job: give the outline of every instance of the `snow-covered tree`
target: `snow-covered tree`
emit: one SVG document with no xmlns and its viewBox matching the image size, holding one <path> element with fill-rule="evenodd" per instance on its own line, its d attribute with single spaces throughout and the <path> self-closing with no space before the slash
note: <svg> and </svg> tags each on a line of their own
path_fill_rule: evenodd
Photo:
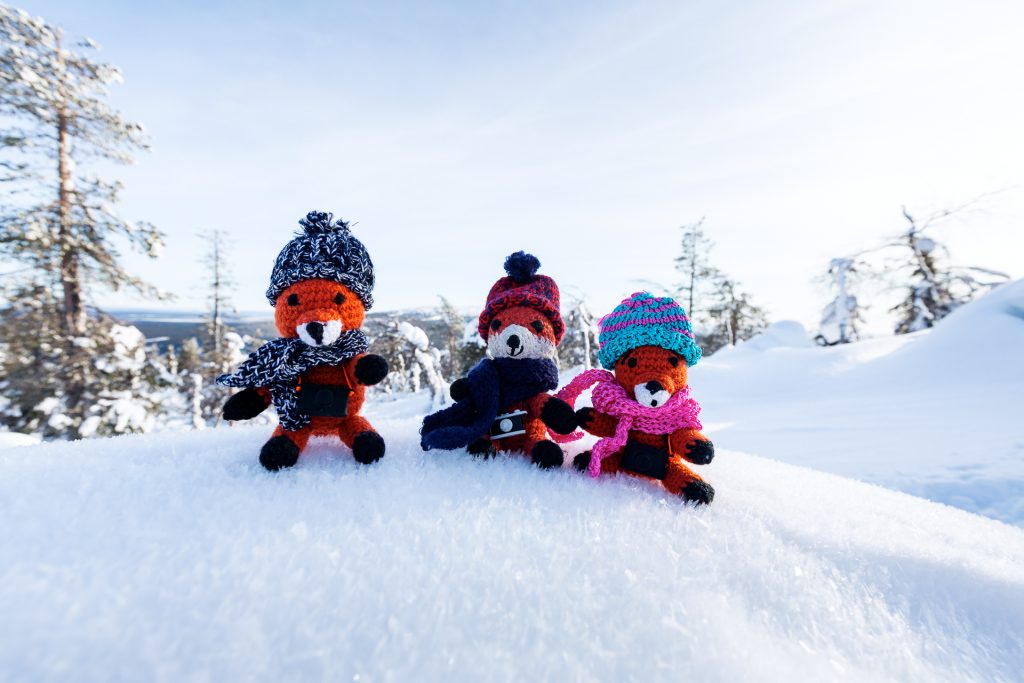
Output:
<svg viewBox="0 0 1024 683">
<path fill-rule="evenodd" d="M 836 258 L 831 260 L 828 271 L 828 276 L 836 297 L 823 309 L 820 332 L 816 339 L 820 344 L 829 346 L 848 343 L 859 338 L 858 325 L 862 322 L 861 311 L 857 298 L 852 291 L 858 270 L 858 264 L 854 258 Z"/>
<path fill-rule="evenodd" d="M 563 317 L 565 324 L 565 334 L 558 349 L 558 355 L 561 366 L 565 368 L 578 367 L 588 370 L 596 366 L 597 362 L 597 353 L 599 349 L 597 320 L 591 312 L 582 296 L 568 297 L 567 306 L 563 307 L 564 313 Z"/>
<path fill-rule="evenodd" d="M 399 331 L 413 349 L 413 362 L 410 367 L 410 375 L 413 391 L 418 391 L 421 375 L 430 391 L 434 410 L 450 401 L 448 392 L 450 383 L 445 380 L 441 370 L 441 352 L 432 346 L 428 337 L 424 330 L 407 322 L 402 321 L 398 326 Z"/>
<path fill-rule="evenodd" d="M 180 352 L 174 358 L 177 369 L 175 383 L 187 406 L 187 422 L 193 426 L 202 425 L 220 425 L 222 408 L 230 393 L 214 382 L 218 376 L 233 369 L 247 358 L 247 350 L 255 349 L 262 345 L 263 341 L 239 334 L 222 326 L 219 351 L 208 338 L 201 342 L 195 336 L 182 341 Z"/>
<path fill-rule="evenodd" d="M 166 402 L 161 392 L 172 386 L 153 364 L 142 334 L 137 328 L 122 324 L 100 313 L 87 316 L 82 334 L 74 338 L 75 352 L 91 358 L 84 395 L 74 407 L 64 389 L 68 384 L 68 368 L 59 325 L 59 304 L 48 287 L 20 288 L 6 294 L 10 303 L 0 314 L 0 346 L 3 350 L 0 387 L 6 399 L 0 419 L 9 430 L 38 434 L 43 437 L 83 437 L 147 431 L 157 426 L 159 413 L 164 411 Z"/>
<path fill-rule="evenodd" d="M 376 336 L 372 342 L 372 352 L 380 355 L 387 359 L 390 366 L 389 373 L 383 382 L 370 389 L 389 395 L 404 393 L 410 391 L 409 364 L 405 357 L 409 354 L 409 343 L 399 331 L 399 322 L 393 319 L 388 321 L 384 331 Z"/>
<path fill-rule="evenodd" d="M 1 295 L 8 303 L 0 312 L 0 346 L 3 350 L 3 360 L 0 366 L 0 392 L 5 398 L 5 407 L 0 417 L 8 430 L 52 436 L 53 432 L 46 426 L 50 416 L 42 411 L 61 396 L 63 375 L 62 358 L 63 348 L 59 325 L 60 314 L 59 305 L 50 287 L 28 283 L 17 283 L 4 288 Z"/>
<path fill-rule="evenodd" d="M 88 301 L 96 288 L 135 290 L 153 295 L 155 290 L 123 267 L 117 247 L 123 243 L 155 257 L 161 244 L 161 234 L 147 222 L 129 223 L 115 212 L 120 185 L 87 172 L 87 168 L 131 161 L 133 153 L 146 149 L 140 125 L 126 121 L 105 102 L 109 85 L 121 80 L 117 68 L 91 59 L 97 47 L 91 40 L 68 41 L 60 29 L 20 11 L 0 4 L 0 116 L 5 127 L 2 131 L 6 198 L 0 206 L 0 258 L 19 262 L 20 291 L 35 291 L 44 304 L 30 311 L 11 298 L 12 316 L 45 317 L 46 341 L 49 397 L 31 406 L 20 406 L 35 414 L 55 410 L 42 422 L 46 435 L 78 436 L 83 425 L 88 433 L 107 433 L 105 429 L 132 428 L 143 423 L 106 410 L 95 421 L 112 385 L 131 384 L 133 371 L 116 358 L 124 336 L 109 318 L 89 312 Z M 105 364 L 112 372 L 98 369 Z"/>
<path fill-rule="evenodd" d="M 226 313 L 235 311 L 230 295 L 234 285 L 234 281 L 227 255 L 230 245 L 225 232 L 219 227 L 201 235 L 207 242 L 207 252 L 204 260 L 207 268 L 206 295 L 208 309 L 205 327 L 204 345 L 206 350 L 207 361 L 214 366 L 214 371 L 219 374 L 228 372 L 232 366 L 231 352 L 225 344 L 238 340 L 238 335 L 233 333 L 225 323 L 224 318 Z M 235 335 L 232 339 L 228 337 L 228 333 Z"/>
<path fill-rule="evenodd" d="M 681 249 L 680 254 L 675 260 L 675 267 L 682 279 L 677 287 L 678 293 L 675 298 L 684 306 L 687 313 L 692 319 L 700 319 L 702 313 L 708 310 L 712 294 L 725 274 L 710 263 L 710 252 L 714 244 L 705 236 L 703 227 L 705 218 L 701 217 L 700 221 L 682 226 Z"/>
<path fill-rule="evenodd" d="M 748 339 L 767 327 L 768 323 L 765 312 L 753 303 L 749 294 L 742 290 L 738 283 L 726 277 L 721 277 L 709 297 L 708 319 L 701 341 L 705 354 L 709 354 L 726 345 L 735 345 L 740 341 Z"/>
<path fill-rule="evenodd" d="M 904 206 L 903 215 L 909 226 L 887 246 L 898 249 L 902 254 L 895 266 L 887 269 L 903 280 L 904 298 L 892 311 L 897 314 L 896 334 L 903 334 L 930 328 L 958 307 L 1009 278 L 1007 274 L 980 267 L 958 267 L 951 264 L 948 250 L 928 232 L 936 223 L 966 208 L 973 202 L 963 206 L 934 213 L 923 220 L 917 220 Z"/>
<path fill-rule="evenodd" d="M 484 356 L 485 348 L 477 335 L 475 318 L 469 319 L 457 310 L 446 298 L 441 296 L 441 313 L 444 324 L 444 350 L 442 356 L 442 373 L 450 379 L 461 377 Z"/>
</svg>

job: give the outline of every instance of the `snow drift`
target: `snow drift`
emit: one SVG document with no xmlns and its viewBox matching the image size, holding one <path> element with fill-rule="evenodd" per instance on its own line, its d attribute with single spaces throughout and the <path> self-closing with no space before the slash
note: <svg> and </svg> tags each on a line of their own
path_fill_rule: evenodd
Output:
<svg viewBox="0 0 1024 683">
<path fill-rule="evenodd" d="M 702 403 L 708 431 L 718 446 L 750 452 L 895 488 L 1016 524 L 1024 524 L 1024 366 L 1024 281 L 1015 281 L 956 311 L 930 331 L 824 348 L 813 347 L 797 322 L 778 323 L 748 342 L 712 355 L 691 371 L 694 394 Z"/>
<path fill-rule="evenodd" d="M 479 461 L 459 452 L 421 453 L 416 445 L 417 412 L 427 406 L 396 403 L 373 405 L 370 416 L 389 440 L 389 455 L 369 468 L 320 445 L 292 470 L 270 475 L 256 463 L 266 426 L 11 448 L 0 453 L 0 615 L 0 677 L 7 681 L 154 680 L 724 680 L 1009 680 L 1019 676 L 1024 656 L 1024 531 L 964 512 L 840 477 L 726 451 L 703 471 L 719 492 L 711 508 L 695 509 L 634 478 L 590 479 L 571 471 L 541 472 L 522 459 Z"/>
</svg>

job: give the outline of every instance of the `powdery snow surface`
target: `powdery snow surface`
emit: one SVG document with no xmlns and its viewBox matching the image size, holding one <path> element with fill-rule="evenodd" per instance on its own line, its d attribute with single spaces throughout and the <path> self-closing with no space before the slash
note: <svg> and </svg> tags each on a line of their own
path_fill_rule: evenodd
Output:
<svg viewBox="0 0 1024 683">
<path fill-rule="evenodd" d="M 40 443 L 40 439 L 32 435 L 15 432 L 4 431 L 0 431 L 0 449 L 3 449 L 16 447 L 34 445 Z"/>
<path fill-rule="evenodd" d="M 713 354 L 691 370 L 690 378 L 695 397 L 702 403 L 704 424 L 718 447 L 741 450 L 894 488 L 1019 525 L 1024 522 L 1024 281 L 1015 281 L 954 312 L 930 331 L 824 348 L 811 346 L 799 323 L 781 322 L 745 344 Z"/>
<path fill-rule="evenodd" d="M 6 449 L 0 455 L 0 679 L 7 681 L 165 680 L 370 681 L 527 680 L 1018 680 L 1024 663 L 1024 530 L 854 480 L 725 451 L 704 471 L 719 493 L 711 508 L 691 508 L 644 481 L 622 477 L 592 480 L 570 471 L 541 472 L 521 459 L 476 460 L 461 452 L 420 452 L 416 442 L 419 404 L 407 401 L 372 405 L 370 414 L 389 441 L 389 455 L 373 466 L 362 466 L 321 443 L 290 472 L 266 474 L 255 460 L 268 428 L 239 428 Z"/>
</svg>

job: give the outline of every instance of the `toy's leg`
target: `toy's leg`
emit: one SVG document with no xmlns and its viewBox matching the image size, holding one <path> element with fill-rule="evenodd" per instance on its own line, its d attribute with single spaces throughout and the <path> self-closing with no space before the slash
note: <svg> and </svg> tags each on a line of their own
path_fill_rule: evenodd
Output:
<svg viewBox="0 0 1024 683">
<path fill-rule="evenodd" d="M 685 500 L 700 504 L 708 504 L 712 502 L 715 493 L 713 487 L 687 467 L 682 458 L 677 456 L 669 458 L 667 473 L 663 481 L 665 488 L 673 494 L 681 495 Z"/>
<path fill-rule="evenodd" d="M 307 426 L 297 431 L 288 431 L 279 425 L 273 433 L 272 437 L 262 447 L 259 458 L 260 462 L 267 470 L 275 471 L 295 465 L 299 456 L 309 439 L 311 427 Z"/>
<path fill-rule="evenodd" d="M 385 452 L 385 442 L 366 419 L 359 415 L 355 415 L 344 419 L 339 426 L 339 435 L 342 442 L 352 450 L 354 458 L 360 463 L 367 464 L 374 462 L 382 457 Z"/>
<path fill-rule="evenodd" d="M 467 446 L 467 452 L 472 455 L 486 459 L 496 455 L 497 450 L 489 437 L 482 437 Z"/>
<path fill-rule="evenodd" d="M 621 450 L 605 458 L 601 462 L 601 474 L 613 474 L 621 470 L 620 466 L 622 455 Z M 578 471 L 585 472 L 588 470 L 592 455 L 590 451 L 585 451 L 575 457 L 573 462 L 574 466 Z"/>
<path fill-rule="evenodd" d="M 543 469 L 561 467 L 564 460 L 564 455 L 560 447 L 555 443 L 547 439 L 547 428 L 541 419 L 527 419 L 525 426 L 526 434 L 522 437 L 524 441 L 522 450 L 530 455 L 533 463 Z"/>
<path fill-rule="evenodd" d="M 672 434 L 669 438 L 672 452 L 680 455 L 688 461 L 697 465 L 704 465 L 710 463 L 714 457 L 714 446 L 708 438 L 698 430 L 692 429 L 683 429 Z"/>
<path fill-rule="evenodd" d="M 553 468 L 562 466 L 564 459 L 564 455 L 560 447 L 554 442 L 545 439 L 535 442 L 529 450 L 533 463 L 543 469 Z"/>
</svg>

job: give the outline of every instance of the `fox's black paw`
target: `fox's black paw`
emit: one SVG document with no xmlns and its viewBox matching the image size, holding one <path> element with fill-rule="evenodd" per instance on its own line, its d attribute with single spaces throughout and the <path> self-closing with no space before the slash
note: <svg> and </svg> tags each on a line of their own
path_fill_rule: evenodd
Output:
<svg viewBox="0 0 1024 683">
<path fill-rule="evenodd" d="M 364 385 L 369 386 L 377 384 L 383 380 L 387 375 L 389 371 L 389 366 L 386 360 L 381 356 L 374 354 L 367 354 L 358 360 L 355 366 L 354 373 L 357 380 Z"/>
<path fill-rule="evenodd" d="M 459 378 L 452 382 L 449 389 L 450 396 L 456 402 L 461 401 L 469 397 L 470 393 L 470 386 L 467 378 Z"/>
<path fill-rule="evenodd" d="M 689 447 L 685 457 L 689 462 L 699 465 L 704 465 L 710 463 L 714 457 L 714 446 L 710 441 L 696 440 Z"/>
<path fill-rule="evenodd" d="M 563 400 L 554 397 L 550 397 L 546 402 L 541 411 L 540 416 L 545 425 L 557 433 L 562 434 L 570 434 L 577 428 L 578 424 L 575 412 L 571 406 Z"/>
<path fill-rule="evenodd" d="M 480 457 L 486 459 L 494 456 L 497 451 L 490 439 L 483 437 L 473 442 L 467 446 L 467 452 L 474 456 Z"/>
<path fill-rule="evenodd" d="M 224 406 L 222 412 L 223 418 L 230 421 L 245 420 L 256 417 L 267 408 L 268 403 L 255 388 L 246 388 L 229 397 Z"/>
<path fill-rule="evenodd" d="M 592 422 L 596 413 L 595 409 L 591 407 L 584 407 L 579 409 L 575 413 L 577 423 L 580 427 L 585 428 Z"/>
<path fill-rule="evenodd" d="M 564 456 L 560 447 L 552 441 L 540 441 L 533 447 L 531 455 L 533 463 L 543 469 L 555 468 L 561 466 L 563 462 Z"/>
<path fill-rule="evenodd" d="M 299 449 L 293 441 L 284 435 L 279 435 L 268 440 L 261 449 L 259 459 L 261 464 L 269 471 L 275 471 L 295 465 L 300 453 Z"/>
<path fill-rule="evenodd" d="M 591 460 L 591 451 L 586 451 L 579 454 L 573 459 L 573 466 L 577 471 L 584 472 L 588 470 Z"/>
<path fill-rule="evenodd" d="M 385 443 L 382 437 L 374 431 L 365 431 L 357 435 L 353 441 L 352 450 L 355 460 L 363 464 L 369 464 L 381 458 L 385 452 Z"/>
<path fill-rule="evenodd" d="M 701 480 L 695 480 L 688 483 L 681 493 L 682 497 L 687 501 L 700 505 L 705 504 L 710 504 L 714 498 L 715 492 L 711 485 Z"/>
</svg>

